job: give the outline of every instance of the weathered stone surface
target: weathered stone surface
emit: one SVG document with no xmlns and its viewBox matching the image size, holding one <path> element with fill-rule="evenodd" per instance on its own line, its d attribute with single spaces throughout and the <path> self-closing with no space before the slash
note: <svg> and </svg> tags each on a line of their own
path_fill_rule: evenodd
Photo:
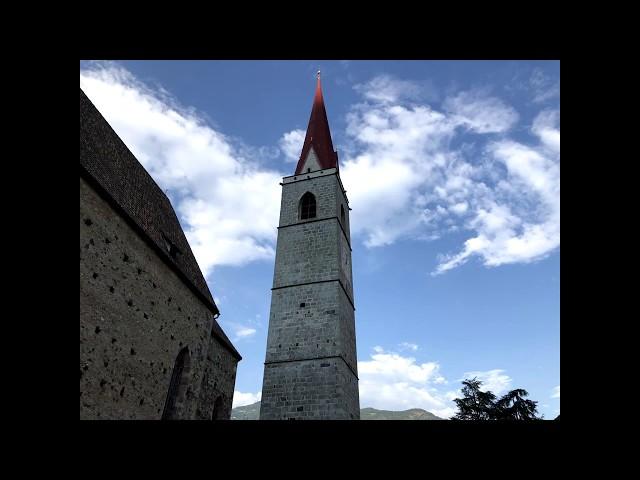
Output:
<svg viewBox="0 0 640 480">
<path fill-rule="evenodd" d="M 260 420 L 321 419 L 350 420 L 359 419 L 359 400 L 356 377 L 340 358 L 298 361 L 270 364 L 266 364 L 260 413 Z"/>
<path fill-rule="evenodd" d="M 236 371 L 237 360 L 217 338 L 211 335 L 213 316 L 210 310 L 178 276 L 82 177 L 80 183 L 80 419 L 161 419 L 176 356 L 185 345 L 190 349 L 190 364 L 185 399 L 178 405 L 177 418 L 190 419 L 210 419 L 217 400 L 217 418 L 230 418 Z"/>
<path fill-rule="evenodd" d="M 284 178 L 278 235 L 260 419 L 359 419 L 359 405 L 350 241 L 349 236 L 349 208 L 336 169 Z M 317 214 L 315 218 L 300 220 L 299 201 L 307 191 L 315 195 Z"/>
</svg>

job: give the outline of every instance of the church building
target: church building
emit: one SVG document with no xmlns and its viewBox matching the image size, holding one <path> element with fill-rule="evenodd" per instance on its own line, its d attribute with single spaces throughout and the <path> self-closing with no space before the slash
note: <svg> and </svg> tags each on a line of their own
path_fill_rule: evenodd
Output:
<svg viewBox="0 0 640 480">
<path fill-rule="evenodd" d="M 330 419 L 354 420 L 360 418 L 351 255 L 348 199 L 340 178 L 338 156 L 333 147 L 318 71 L 317 84 L 310 118 L 302 150 L 294 175 L 283 178 L 281 204 L 260 414 L 260 420 Z"/>
<path fill-rule="evenodd" d="M 207 420 L 230 419 L 237 365 L 242 358 L 216 321 L 219 311 L 168 198 L 126 146 L 81 89 L 80 98 L 80 419 L 140 419 L 155 420 L 194 419 Z"/>
</svg>

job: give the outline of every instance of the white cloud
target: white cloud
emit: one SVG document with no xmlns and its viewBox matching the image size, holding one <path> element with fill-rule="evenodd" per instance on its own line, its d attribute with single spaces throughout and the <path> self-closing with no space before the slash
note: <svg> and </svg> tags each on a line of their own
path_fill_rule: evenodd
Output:
<svg viewBox="0 0 640 480">
<path fill-rule="evenodd" d="M 247 325 L 235 322 L 228 321 L 224 321 L 223 326 L 226 330 L 228 329 L 233 332 L 233 341 L 236 342 L 245 339 L 253 337 L 257 333 L 257 329 Z"/>
<path fill-rule="evenodd" d="M 533 122 L 532 131 L 536 136 L 538 136 L 543 145 L 548 148 L 551 152 L 556 154 L 560 152 L 560 131 L 559 127 L 560 119 L 560 112 L 556 110 L 545 110 L 540 112 Z"/>
<path fill-rule="evenodd" d="M 560 94 L 560 84 L 547 75 L 540 69 L 536 67 L 533 71 L 529 81 L 529 85 L 533 92 L 533 101 L 536 103 L 541 103 L 559 96 Z"/>
<path fill-rule="evenodd" d="M 509 263 L 527 263 L 544 257 L 560 246 L 560 200 L 559 129 L 554 128 L 559 120 L 559 112 L 543 111 L 535 118 L 532 131 L 540 140 L 540 145 L 533 147 L 509 140 L 496 141 L 488 145 L 487 151 L 494 161 L 505 168 L 505 178 L 497 182 L 493 190 L 482 195 L 468 226 L 475 230 L 477 235 L 467 240 L 462 251 L 456 254 L 443 256 L 434 274 L 439 274 L 464 263 L 473 255 L 481 256 L 486 266 L 496 266 Z"/>
<path fill-rule="evenodd" d="M 453 119 L 458 123 L 466 126 L 477 133 L 498 133 L 507 131 L 516 123 L 519 117 L 518 113 L 511 107 L 498 98 L 489 96 L 484 90 L 472 90 L 458 93 L 457 95 L 446 99 L 443 105 L 445 111 L 451 114 Z"/>
<path fill-rule="evenodd" d="M 245 327 L 241 327 L 243 328 L 239 328 L 236 332 L 236 335 L 240 338 L 248 337 L 253 335 L 255 334 L 257 330 L 253 328 Z"/>
<path fill-rule="evenodd" d="M 475 146 L 465 143 L 458 149 L 451 148 L 452 140 L 460 135 L 460 125 L 468 125 L 478 133 L 506 132 L 518 118 L 517 113 L 502 101 L 481 91 L 463 92 L 446 99 L 447 113 L 439 112 L 428 106 L 404 103 L 397 87 L 389 94 L 388 79 L 367 82 L 368 90 L 359 89 L 370 102 L 353 106 L 347 117 L 348 154 L 343 156 L 341 174 L 354 210 L 351 220 L 352 235 L 362 236 L 366 247 L 378 247 L 391 244 L 404 237 L 426 240 L 440 238 L 443 233 L 464 230 L 474 232 L 465 242 L 460 252 L 441 256 L 435 275 L 463 264 L 475 254 L 488 266 L 539 260 L 559 246 L 559 112 L 547 110 L 535 118 L 531 131 L 540 144 L 531 146 L 504 138 L 497 140 L 493 138 L 485 145 L 484 156 L 476 160 Z"/>
<path fill-rule="evenodd" d="M 397 78 L 390 75 L 380 75 L 375 77 L 367 83 L 354 85 L 354 89 L 363 95 L 366 99 L 383 103 L 391 103 L 396 102 L 401 99 L 409 98 L 410 99 L 419 97 L 421 93 L 421 86 L 415 82 L 403 80 Z"/>
<path fill-rule="evenodd" d="M 560 398 L 560 386 L 557 386 L 553 388 L 552 394 L 550 398 Z"/>
<path fill-rule="evenodd" d="M 403 342 L 399 344 L 399 347 L 402 349 L 414 351 L 417 351 L 419 347 L 418 346 L 417 344 L 405 342 Z"/>
<path fill-rule="evenodd" d="M 261 391 L 254 393 L 245 393 L 235 390 L 233 398 L 232 408 L 253 404 L 261 400 Z"/>
<path fill-rule="evenodd" d="M 535 146 L 503 138 L 487 143 L 482 157 L 471 144 L 451 149 L 452 142 L 461 132 L 460 126 L 465 124 L 479 133 L 507 131 L 518 116 L 511 107 L 481 91 L 462 92 L 446 100 L 449 109 L 442 113 L 426 105 L 405 102 L 424 98 L 424 85 L 381 75 L 356 88 L 368 102 L 352 106 L 347 117 L 346 143 L 342 147 L 341 175 L 353 210 L 351 221 L 352 234 L 370 248 L 391 244 L 405 237 L 429 242 L 453 231 L 471 231 L 460 251 L 443 255 L 433 274 L 443 273 L 477 256 L 488 266 L 541 259 L 559 246 L 559 111 L 546 109 L 535 118 L 530 131 L 539 142 Z M 250 147 L 221 133 L 194 110 L 180 106 L 165 90 L 148 88 L 125 70 L 114 64 L 100 64 L 81 70 L 81 86 L 155 180 L 169 194 L 200 267 L 206 277 L 216 265 L 238 265 L 274 258 L 281 189 L 278 185 L 283 174 L 266 168 L 261 161 L 276 156 L 276 147 Z M 294 129 L 281 137 L 279 147 L 288 161 L 296 161 L 306 132 Z"/>
<path fill-rule="evenodd" d="M 182 107 L 162 89 L 152 89 L 135 78 L 130 72 L 114 63 L 100 63 L 80 70 L 80 86 L 129 148 L 171 199 L 197 261 L 206 277 L 216 265 L 241 265 L 251 261 L 273 259 L 280 199 L 279 182 L 282 174 L 264 167 L 260 164 L 261 159 L 274 157 L 274 148 L 252 148 L 217 131 L 194 110 Z"/>
<path fill-rule="evenodd" d="M 464 202 L 461 202 L 451 206 L 450 209 L 453 212 L 459 215 L 463 214 L 467 211 L 469 206 L 467 202 L 463 201 Z"/>
<path fill-rule="evenodd" d="M 504 393 L 509 389 L 512 380 L 509 376 L 505 374 L 505 370 L 498 369 L 487 371 L 477 371 L 467 372 L 463 375 L 465 379 L 470 379 L 475 377 L 482 382 L 480 389 L 482 391 L 490 391 L 497 395 L 500 395 Z"/>
<path fill-rule="evenodd" d="M 305 130 L 297 129 L 284 134 L 279 141 L 280 148 L 284 155 L 287 162 L 298 162 L 302 149 L 306 132 Z"/>
<path fill-rule="evenodd" d="M 453 134 L 455 127 L 441 114 L 426 106 L 411 106 L 376 104 L 355 106 L 348 116 L 347 134 L 356 142 L 357 147 L 345 157 L 341 167 L 341 175 L 355 212 L 351 215 L 351 230 L 354 235 L 363 234 L 365 246 L 373 247 L 391 244 L 399 238 L 412 233 L 423 223 L 421 197 L 429 183 L 435 181 L 435 170 L 451 160 L 438 151 Z"/>
<path fill-rule="evenodd" d="M 369 407 L 388 410 L 404 410 L 412 408 L 422 408 L 443 418 L 448 418 L 455 414 L 455 405 L 452 401 L 456 396 L 456 392 L 440 392 L 436 386 L 447 382 L 439 372 L 439 363 L 431 362 L 417 364 L 414 357 L 404 357 L 397 353 L 385 351 L 382 347 L 376 346 L 370 360 L 358 362 L 360 402 L 362 408 Z"/>
</svg>

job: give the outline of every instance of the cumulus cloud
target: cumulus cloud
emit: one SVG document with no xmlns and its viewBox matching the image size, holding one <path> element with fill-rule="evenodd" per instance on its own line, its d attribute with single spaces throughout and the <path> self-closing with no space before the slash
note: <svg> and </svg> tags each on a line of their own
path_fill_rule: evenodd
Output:
<svg viewBox="0 0 640 480">
<path fill-rule="evenodd" d="M 261 400 L 261 391 L 254 393 L 243 393 L 235 389 L 233 399 L 232 408 L 253 404 Z"/>
<path fill-rule="evenodd" d="M 306 132 L 306 130 L 296 129 L 284 134 L 279 141 L 279 146 L 284 155 L 287 162 L 297 162 L 300 156 Z"/>
<path fill-rule="evenodd" d="M 351 219 L 352 235 L 370 248 L 386 246 L 406 237 L 428 242 L 454 230 L 470 233 L 458 252 L 443 252 L 433 274 L 440 274 L 463 264 L 475 256 L 488 266 L 541 259 L 559 246 L 559 110 L 545 109 L 535 118 L 529 131 L 536 142 L 514 141 L 505 136 L 519 117 L 514 109 L 484 90 L 462 91 L 446 99 L 442 111 L 418 102 L 425 97 L 423 84 L 382 75 L 356 87 L 365 102 L 352 105 L 347 116 L 346 140 L 342 148 L 341 175 L 354 210 Z M 304 137 L 304 130 L 291 130 L 282 136 L 277 146 L 252 147 L 228 136 L 192 108 L 182 106 L 162 88 L 150 88 L 118 65 L 104 62 L 81 70 L 81 87 L 171 199 L 192 248 L 205 276 L 217 265 L 243 265 L 251 261 L 273 260 L 281 192 L 278 184 L 284 174 L 265 167 L 263 161 L 282 153 L 286 161 L 296 162 Z M 479 134 L 479 142 L 451 147 L 468 128 Z"/>
<path fill-rule="evenodd" d="M 241 338 L 251 336 L 255 334 L 256 333 L 256 329 L 248 327 L 242 327 L 244 328 L 240 328 L 236 331 L 236 335 Z"/>
<path fill-rule="evenodd" d="M 540 69 L 536 67 L 533 71 L 529 79 L 529 85 L 533 93 L 533 101 L 536 103 L 542 103 L 548 100 L 554 99 L 560 95 L 560 84 L 551 77 L 547 75 Z"/>
<path fill-rule="evenodd" d="M 540 139 L 539 145 L 531 146 L 509 140 L 492 141 L 487 147 L 486 151 L 496 165 L 504 167 L 504 178 L 498 181 L 493 188 L 477 198 L 475 213 L 466 225 L 478 234 L 466 241 L 460 253 L 442 256 L 434 274 L 439 274 L 464 263 L 473 255 L 481 257 L 487 266 L 496 266 L 509 263 L 526 263 L 543 258 L 560 246 L 560 202 L 559 111 L 542 111 L 533 122 L 532 133 Z"/>
<path fill-rule="evenodd" d="M 233 332 L 232 338 L 234 342 L 245 339 L 253 337 L 257 333 L 257 329 L 251 326 L 237 322 L 225 321 L 224 326 L 225 330 L 229 330 Z"/>
<path fill-rule="evenodd" d="M 516 123 L 519 117 L 518 113 L 511 107 L 498 98 L 490 96 L 486 91 L 481 90 L 462 91 L 455 95 L 446 99 L 443 105 L 444 109 L 448 112 L 457 123 L 465 125 L 474 132 L 482 134 L 491 133 L 498 133 L 507 131 Z"/>
<path fill-rule="evenodd" d="M 477 371 L 467 372 L 463 375 L 465 379 L 470 379 L 475 377 L 482 382 L 481 391 L 490 391 L 497 395 L 500 395 L 506 392 L 510 387 L 512 380 L 509 376 L 505 374 L 505 370 L 499 369 L 493 369 L 495 370 L 483 371 Z"/>
<path fill-rule="evenodd" d="M 453 212 L 459 215 L 461 215 L 465 213 L 468 209 L 468 204 L 466 201 L 462 201 L 464 202 L 457 203 L 451 206 L 450 209 Z"/>
<path fill-rule="evenodd" d="M 368 82 L 355 85 L 354 89 L 361 94 L 367 99 L 377 102 L 386 103 L 391 103 L 396 102 L 401 99 L 415 99 L 419 97 L 423 90 L 419 84 L 415 82 L 399 79 L 390 75 L 380 75 L 375 77 Z"/>
<path fill-rule="evenodd" d="M 216 265 L 242 265 L 248 262 L 273 258 L 280 199 L 279 182 L 282 174 L 262 166 L 259 160 L 274 157 L 273 147 L 251 147 L 220 132 L 193 109 L 184 107 L 161 88 L 152 88 L 141 82 L 125 69 L 113 63 L 98 63 L 80 70 L 80 86 L 129 148 L 170 198 L 196 258 L 206 277 Z"/>
<path fill-rule="evenodd" d="M 349 199 L 354 207 L 351 223 L 352 235 L 364 234 L 364 244 L 369 247 L 389 245 L 402 236 L 412 232 L 423 223 L 422 214 L 424 204 L 420 204 L 421 194 L 425 192 L 430 182 L 436 182 L 436 170 L 453 160 L 441 151 L 454 133 L 455 125 L 448 121 L 444 115 L 426 106 L 411 106 L 380 104 L 362 104 L 354 107 L 347 117 L 347 133 L 356 144 L 356 148 L 345 158 L 341 167 L 343 182 L 348 188 Z"/>
<path fill-rule="evenodd" d="M 456 392 L 450 391 L 441 391 L 437 386 L 446 383 L 445 379 L 439 372 L 440 365 L 436 362 L 416 363 L 416 359 L 412 357 L 406 357 L 394 352 L 385 351 L 381 346 L 376 346 L 370 360 L 358 362 L 360 402 L 362 407 L 370 407 L 389 410 L 405 410 L 411 408 L 421 408 L 431 412 L 443 418 L 448 418 L 455 414 L 455 406 L 452 401 L 456 396 Z"/>
<path fill-rule="evenodd" d="M 540 112 L 533 122 L 532 131 L 540 140 L 543 145 L 553 153 L 558 154 L 560 151 L 560 130 L 559 126 L 560 120 L 560 113 L 556 110 L 545 110 Z"/>
<path fill-rule="evenodd" d="M 557 386 L 553 388 L 552 394 L 550 398 L 560 398 L 560 386 Z"/>
<path fill-rule="evenodd" d="M 519 119 L 516 111 L 498 98 L 489 96 L 486 90 L 464 91 L 445 99 L 443 112 L 430 106 L 405 101 L 404 90 L 411 96 L 413 88 L 383 77 L 370 81 L 359 89 L 366 102 L 352 106 L 347 118 L 347 137 L 351 142 L 343 159 L 341 174 L 354 210 L 351 222 L 352 235 L 361 237 L 366 246 L 372 248 L 391 244 L 402 238 L 429 240 L 440 238 L 444 233 L 463 230 L 471 233 L 459 252 L 441 254 L 433 275 L 440 274 L 463 264 L 475 255 L 488 266 L 539 260 L 559 246 L 559 111 L 545 110 L 536 117 L 530 131 L 537 143 L 516 142 L 504 137 L 487 136 L 478 140 L 479 145 L 465 143 L 456 149 L 451 146 L 468 128 L 481 135 L 507 133 Z"/>
</svg>

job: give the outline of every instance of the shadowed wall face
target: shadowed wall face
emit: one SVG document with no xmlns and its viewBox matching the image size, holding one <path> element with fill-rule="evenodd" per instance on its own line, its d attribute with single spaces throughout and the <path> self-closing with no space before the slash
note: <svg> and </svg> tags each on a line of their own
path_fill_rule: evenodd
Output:
<svg viewBox="0 0 640 480">
<path fill-rule="evenodd" d="M 179 395 L 174 406 L 174 419 L 211 419 L 216 401 L 218 418 L 230 418 L 237 363 L 237 359 L 211 334 L 213 314 L 153 250 L 82 177 L 80 183 L 80 419 L 160 419 L 164 409 L 173 369 L 179 352 L 186 346 L 189 350 L 189 367 L 185 370 L 183 395 Z"/>
</svg>

